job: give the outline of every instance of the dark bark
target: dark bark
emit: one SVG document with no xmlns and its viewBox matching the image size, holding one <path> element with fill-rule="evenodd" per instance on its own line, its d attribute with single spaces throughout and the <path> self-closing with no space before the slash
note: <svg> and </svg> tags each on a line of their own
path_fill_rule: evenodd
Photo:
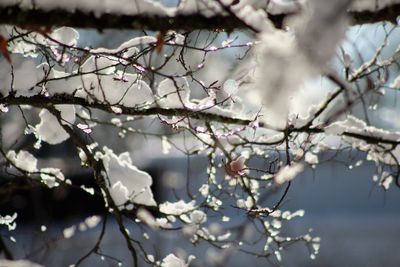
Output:
<svg viewBox="0 0 400 267">
<path fill-rule="evenodd" d="M 122 111 L 121 115 L 146 116 L 158 115 L 171 116 L 178 116 L 205 121 L 211 121 L 229 124 L 244 125 L 248 125 L 254 121 L 251 120 L 228 117 L 221 115 L 209 113 L 205 111 L 195 111 L 182 108 L 177 108 L 169 109 L 156 107 L 145 109 L 138 109 L 121 106 L 118 106 Z M 107 112 L 113 113 L 110 105 L 105 103 L 95 102 L 90 103 L 84 99 L 72 96 L 64 95 L 59 95 L 48 97 L 40 95 L 28 97 L 17 97 L 11 96 L 0 98 L 0 103 L 6 106 L 19 105 L 29 105 L 40 108 L 47 108 L 47 109 L 53 105 L 62 104 L 72 104 L 100 110 Z M 363 134 L 361 133 L 345 132 L 341 135 L 363 140 L 370 144 L 389 144 L 395 146 L 400 144 L 400 140 L 385 139 L 379 136 L 375 136 L 367 133 Z M 294 132 L 315 133 L 324 133 L 323 129 L 309 127 L 309 125 L 301 128 L 291 128 L 284 130 L 289 134 Z M 260 123 L 260 127 L 267 127 L 261 123 Z"/>
<path fill-rule="evenodd" d="M 245 24 L 237 18 L 232 16 L 215 16 L 209 18 L 199 14 L 195 15 L 180 15 L 173 17 L 150 16 L 145 14 L 131 16 L 115 14 L 105 14 L 96 17 L 94 13 L 87 13 L 77 10 L 73 13 L 66 10 L 59 9 L 50 11 L 38 10 L 24 10 L 16 6 L 0 8 L 0 24 L 9 24 L 19 26 L 25 28 L 37 28 L 41 27 L 48 28 L 56 26 L 66 26 L 80 28 L 92 28 L 101 31 L 105 29 L 141 29 L 157 31 L 178 30 L 196 30 L 200 29 L 216 31 L 226 31 L 230 32 L 236 29 L 241 29 L 246 28 Z M 281 27 L 284 16 L 281 15 L 270 18 L 277 27 Z"/>
<path fill-rule="evenodd" d="M 349 15 L 352 19 L 354 24 L 362 24 L 379 22 L 383 21 L 392 22 L 393 24 L 397 24 L 397 19 L 400 15 L 400 4 L 395 4 L 390 6 L 389 6 L 377 11 L 371 12 L 373 11 L 353 12 L 349 12 Z"/>
<path fill-rule="evenodd" d="M 24 10 L 17 6 L 11 6 L 7 7 L 0 7 L 0 24 L 10 24 L 26 28 L 31 28 L 36 29 L 40 27 L 50 28 L 56 26 L 67 26 L 79 28 L 93 28 L 98 30 L 111 29 L 141 29 L 158 31 L 175 30 L 196 30 L 200 29 L 218 31 L 231 31 L 246 28 L 245 24 L 235 17 L 230 15 L 224 16 L 216 16 L 208 18 L 199 14 L 195 15 L 179 15 L 175 17 L 163 17 L 151 16 L 144 14 L 130 16 L 126 15 L 110 14 L 105 14 L 101 16 L 95 16 L 94 13 L 86 13 L 78 10 L 73 13 L 61 9 L 46 11 L 38 9 L 32 10 Z M 373 23 L 383 21 L 388 21 L 396 23 L 396 19 L 400 11 L 400 4 L 396 4 L 375 12 L 366 11 L 362 12 L 349 11 L 349 15 L 353 24 L 358 24 Z M 270 15 L 269 17 L 277 28 L 281 28 L 286 15 Z"/>
</svg>

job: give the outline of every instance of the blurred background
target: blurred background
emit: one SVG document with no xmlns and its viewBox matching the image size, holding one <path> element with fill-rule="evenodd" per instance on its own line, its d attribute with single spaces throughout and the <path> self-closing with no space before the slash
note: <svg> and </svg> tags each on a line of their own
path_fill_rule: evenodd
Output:
<svg viewBox="0 0 400 267">
<path fill-rule="evenodd" d="M 320 253 L 315 260 L 310 259 L 308 249 L 303 245 L 297 244 L 282 252 L 284 266 L 398 266 L 400 259 L 400 247 L 398 243 L 400 235 L 400 196 L 399 189 L 394 187 L 386 192 L 372 182 L 371 177 L 374 167 L 371 163 L 349 169 L 346 165 L 330 161 L 307 171 L 296 178 L 281 209 L 293 211 L 305 209 L 305 216 L 291 220 L 283 226 L 283 232 L 294 235 L 300 235 L 310 230 L 312 235 L 321 237 L 321 246 Z M 9 201 L 1 203 L 0 214 L 11 214 L 18 211 L 17 229 L 9 232 L 2 228 L 2 236 L 16 258 L 27 258 L 48 266 L 70 266 L 94 246 L 101 231 L 101 222 L 96 228 L 81 231 L 77 229 L 74 235 L 69 239 L 63 239 L 64 229 L 80 223 L 86 218 L 92 215 L 102 215 L 104 211 L 102 198 L 92 196 L 82 191 L 59 187 L 55 189 L 32 188 L 18 190 L 9 197 Z M 208 246 L 195 247 L 185 242 L 179 232 L 167 232 L 152 235 L 151 231 L 130 227 L 131 234 L 140 239 L 144 233 L 150 233 L 152 243 L 157 244 L 156 250 L 162 255 L 173 252 L 183 256 L 193 253 L 199 260 L 194 260 L 191 266 L 212 266 L 218 259 L 219 252 Z M 179 194 L 185 182 L 187 160 L 180 158 L 158 158 L 150 161 L 145 169 L 151 174 L 155 183 L 153 190 L 158 200 L 165 200 L 173 198 L 165 194 L 164 180 L 175 180 L 175 188 Z M 116 223 L 109 218 L 101 247 L 102 253 L 122 260 L 123 266 L 129 266 L 130 257 Z M 239 253 L 233 253 L 222 266 L 271 266 L 266 260 Z M 205 179 L 203 171 L 207 163 L 205 158 L 191 159 L 192 169 L 191 178 L 194 183 Z M 118 266 L 115 261 L 94 254 L 81 266 Z M 245 220 L 246 215 L 239 211 L 229 211 L 229 215 L 232 219 L 227 225 L 235 225 Z M 81 181 L 90 187 L 91 175 L 70 177 L 77 183 Z M 254 231 L 247 235 L 258 235 Z M 270 203 L 276 200 L 271 198 Z M 46 230 L 42 233 L 44 225 Z"/>
</svg>

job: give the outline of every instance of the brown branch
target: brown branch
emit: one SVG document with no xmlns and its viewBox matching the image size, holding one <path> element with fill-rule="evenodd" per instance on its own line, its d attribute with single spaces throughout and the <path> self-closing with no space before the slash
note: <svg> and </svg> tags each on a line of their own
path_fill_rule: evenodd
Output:
<svg viewBox="0 0 400 267">
<path fill-rule="evenodd" d="M 369 144 L 387 144 L 395 146 L 400 144 L 400 140 L 395 140 L 385 139 L 381 137 L 378 136 L 368 135 L 368 133 L 365 134 L 352 132 L 344 132 L 339 135 L 357 139 L 362 140 Z M 324 129 L 314 128 L 309 128 L 301 127 L 303 128 L 295 129 L 291 130 L 291 132 L 296 132 L 315 133 L 324 133 Z"/>
<path fill-rule="evenodd" d="M 241 125 L 250 125 L 254 120 L 235 118 L 201 111 L 189 110 L 191 109 L 177 108 L 169 109 L 157 107 L 142 109 L 131 108 L 118 105 L 115 105 L 123 111 L 119 115 L 144 116 L 160 115 L 169 116 L 178 116 L 201 120 L 204 121 L 210 121 L 228 124 Z M 61 104 L 71 104 L 101 110 L 106 112 L 113 113 L 112 106 L 106 103 L 94 102 L 89 103 L 86 99 L 65 95 L 59 95 L 48 97 L 40 95 L 29 97 L 18 96 L 20 97 L 8 96 L 0 99 L 0 104 L 8 105 L 30 105 L 39 108 L 48 108 L 54 105 Z M 385 144 L 396 145 L 400 144 L 400 141 L 394 140 L 384 139 L 378 136 L 368 135 L 368 133 L 362 134 L 363 133 L 345 132 L 340 135 L 359 139 L 371 144 Z M 324 133 L 324 129 L 320 128 L 315 128 L 307 125 L 303 127 L 286 129 L 281 131 L 288 131 L 287 135 L 293 132 L 316 133 Z M 260 127 L 267 128 L 264 124 L 260 123 Z"/>
<path fill-rule="evenodd" d="M 99 30 L 110 29 L 142 29 L 158 31 L 177 30 L 196 30 L 200 29 L 218 31 L 231 31 L 246 28 L 246 25 L 239 19 L 231 14 L 207 17 L 200 14 L 184 15 L 177 15 L 173 17 L 163 16 L 153 16 L 144 14 L 132 15 L 124 15 L 108 13 L 97 17 L 93 12 L 86 12 L 78 10 L 71 12 L 67 10 L 59 9 L 48 10 L 34 9 L 22 9 L 17 5 L 0 7 L 0 24 L 9 24 L 27 28 L 39 29 L 40 27 L 47 28 L 62 26 L 67 26 L 79 28 L 91 28 Z M 396 19 L 400 11 L 400 4 L 396 4 L 377 11 L 349 11 L 348 14 L 353 24 L 361 24 L 385 21 L 396 23 Z M 283 24 L 284 19 L 292 14 L 285 14 L 275 15 L 269 14 L 268 17 L 277 28 L 281 28 Z"/>
<path fill-rule="evenodd" d="M 360 12 L 356 11 L 352 11 L 348 12 L 353 24 L 361 24 L 374 23 L 384 21 L 392 22 L 393 24 L 397 24 L 397 17 L 399 16 L 400 12 L 400 4 L 394 4 L 386 7 L 382 9 L 375 11 L 362 11 Z"/>
<path fill-rule="evenodd" d="M 126 107 L 121 105 L 113 105 L 121 109 L 123 115 L 142 116 L 160 115 L 169 116 L 177 116 L 188 117 L 199 120 L 220 122 L 229 124 L 244 125 L 248 125 L 253 121 L 242 119 L 229 117 L 216 114 L 209 113 L 205 111 L 198 111 L 181 108 L 174 108 L 170 109 L 157 107 L 139 109 Z M 93 108 L 105 111 L 105 112 L 114 113 L 110 104 L 97 102 L 90 103 L 82 98 L 65 95 L 58 95 L 50 97 L 47 97 L 40 95 L 29 97 L 20 96 L 20 97 L 9 96 L 4 98 L 0 98 L 0 104 L 9 105 L 30 105 L 35 107 L 44 108 L 50 105 L 67 104 L 79 105 L 84 107 Z"/>
<path fill-rule="evenodd" d="M 97 184 L 102 190 L 105 196 L 108 205 L 117 222 L 119 229 L 125 240 L 129 251 L 132 257 L 133 266 L 138 267 L 138 258 L 136 250 L 131 243 L 129 234 L 126 229 L 123 222 L 123 218 L 121 212 L 116 205 L 113 200 L 103 177 L 102 172 L 107 173 L 102 162 L 95 159 L 93 155 L 86 146 L 84 141 L 75 133 L 73 129 L 63 123 L 63 120 L 59 111 L 52 105 L 48 104 L 46 108 L 50 113 L 56 117 L 58 121 L 60 126 L 65 130 L 74 142 L 76 146 L 83 150 L 88 160 L 89 165 L 93 168 L 94 173 L 94 177 Z"/>
<path fill-rule="evenodd" d="M 153 16 L 144 14 L 134 15 L 104 14 L 100 16 L 96 16 L 92 11 L 88 13 L 78 10 L 73 13 L 66 10 L 58 9 L 47 11 L 38 9 L 34 10 L 28 10 L 22 9 L 18 6 L 10 6 L 8 7 L 0 7 L 0 24 L 10 24 L 22 27 L 38 28 L 41 27 L 49 28 L 57 26 L 67 26 L 79 28 L 92 28 L 101 31 L 105 29 L 141 29 L 158 31 L 179 30 L 194 30 L 199 29 L 219 31 L 232 31 L 236 29 L 242 29 L 246 27 L 241 20 L 232 16 L 219 16 L 207 17 L 200 14 L 186 15 L 178 15 L 173 17 L 161 16 Z M 279 15 L 269 18 L 277 25 L 281 25 L 283 20 L 284 16 Z"/>
</svg>

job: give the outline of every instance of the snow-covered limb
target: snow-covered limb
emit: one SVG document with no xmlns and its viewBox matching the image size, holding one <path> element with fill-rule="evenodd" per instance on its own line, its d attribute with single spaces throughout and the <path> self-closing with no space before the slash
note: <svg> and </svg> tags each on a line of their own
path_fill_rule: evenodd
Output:
<svg viewBox="0 0 400 267">
<path fill-rule="evenodd" d="M 235 118 L 207 112 L 193 111 L 183 108 L 166 109 L 157 107 L 153 108 L 143 109 L 128 108 L 123 106 L 117 106 L 121 111 L 120 115 L 146 116 L 159 115 L 185 117 L 202 120 L 231 124 L 249 126 L 254 122 L 251 119 Z M 31 105 L 40 108 L 45 108 L 49 105 L 57 105 L 61 104 L 70 105 L 79 105 L 86 107 L 97 109 L 113 113 L 112 106 L 102 103 L 89 103 L 84 99 L 72 96 L 63 95 L 50 97 L 36 95 L 38 96 L 26 97 L 20 97 L 8 96 L 0 99 L 0 103 L 6 106 L 21 105 Z M 400 144 L 400 140 L 388 136 L 378 136 L 361 130 L 356 132 L 345 130 L 338 133 L 341 135 L 355 138 L 366 141 L 368 143 L 379 144 L 379 143 L 396 145 Z M 322 128 L 306 127 L 296 128 L 290 127 L 287 129 L 283 129 L 282 132 L 297 133 L 301 132 L 314 134 L 323 133 L 326 131 Z M 262 124 L 258 127 L 268 127 Z"/>
<path fill-rule="evenodd" d="M 226 116 L 221 114 L 204 111 L 200 111 L 183 108 L 164 108 L 158 107 L 141 109 L 126 107 L 122 105 L 115 105 L 113 106 L 106 103 L 90 102 L 82 98 L 73 96 L 63 95 L 58 95 L 49 97 L 37 95 L 30 97 L 20 97 L 8 96 L 0 99 L 0 103 L 7 106 L 20 105 L 31 105 L 40 108 L 44 108 L 48 105 L 66 104 L 67 105 L 78 105 L 114 113 L 113 109 L 119 109 L 119 114 L 137 116 L 147 116 L 158 115 L 171 116 L 186 117 L 201 120 L 207 120 L 230 124 L 245 125 L 249 125 L 254 121 L 248 117 L 248 119 L 239 117 L 238 118 Z"/>
<path fill-rule="evenodd" d="M 129 236 L 129 233 L 124 225 L 122 213 L 120 211 L 120 203 L 116 203 L 115 200 L 120 200 L 119 196 L 113 195 L 113 188 L 110 189 L 108 185 L 114 186 L 110 182 L 110 177 L 108 177 L 110 169 L 108 169 L 101 159 L 101 155 L 95 156 L 90 146 L 86 146 L 85 142 L 80 135 L 75 132 L 67 125 L 63 124 L 63 119 L 60 111 L 53 107 L 47 107 L 48 111 L 54 116 L 55 116 L 59 124 L 70 137 L 73 141 L 76 147 L 80 149 L 83 153 L 85 155 L 87 164 L 93 169 L 95 181 L 102 191 L 106 205 L 114 216 L 119 226 L 121 234 L 123 235 L 125 242 L 132 258 L 133 264 L 134 266 L 138 266 L 138 257 L 136 249 L 133 245 Z M 127 194 L 133 189 L 127 187 L 120 182 L 114 183 L 120 186 L 118 187 L 126 192 L 127 198 L 132 197 Z M 129 161 L 126 155 L 119 156 L 125 161 L 125 165 Z M 118 172 L 118 166 L 116 171 Z M 150 203 L 151 206 L 154 203 Z"/>
<path fill-rule="evenodd" d="M 23 1 L 21 5 L 16 4 L 22 1 L 8 0 L 0 2 L 0 23 L 17 25 L 23 27 L 43 27 L 68 26 L 82 28 L 92 28 L 101 30 L 109 28 L 122 29 L 146 29 L 159 31 L 172 30 L 189 30 L 202 29 L 215 30 L 222 29 L 228 31 L 246 27 L 242 20 L 235 16 L 219 12 L 215 12 L 215 8 L 204 8 L 197 9 L 193 1 L 182 1 L 182 6 L 177 8 L 168 8 L 152 1 L 125 0 L 124 3 L 112 1 L 101 1 L 100 6 L 98 1 L 38 1 Z M 400 12 L 400 3 L 396 1 L 381 1 L 361 0 L 355 2 L 354 6 L 348 12 L 353 24 L 360 24 L 387 21 L 395 23 L 397 16 Z M 236 5 L 243 11 L 246 5 L 267 11 L 269 20 L 278 28 L 282 27 L 285 17 L 297 12 L 303 1 L 248 1 L 242 0 Z M 212 6 L 217 6 L 219 1 L 215 0 Z M 138 3 L 142 5 L 137 10 Z M 31 9 L 33 3 L 36 9 Z M 229 5 L 231 1 L 225 1 Z M 198 1 L 201 6 L 202 1 Z"/>
</svg>

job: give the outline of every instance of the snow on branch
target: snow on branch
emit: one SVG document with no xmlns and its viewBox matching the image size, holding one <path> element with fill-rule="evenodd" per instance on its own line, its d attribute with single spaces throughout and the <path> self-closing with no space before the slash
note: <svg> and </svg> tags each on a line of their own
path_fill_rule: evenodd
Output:
<svg viewBox="0 0 400 267">
<path fill-rule="evenodd" d="M 156 107 L 144 109 L 140 109 L 125 107 L 120 105 L 113 107 L 105 103 L 93 102 L 89 102 L 81 98 L 65 95 L 59 95 L 51 97 L 36 95 L 37 96 L 25 97 L 22 96 L 18 97 L 11 96 L 0 98 L 0 104 L 8 106 L 19 105 L 30 105 L 39 108 L 45 108 L 50 105 L 79 105 L 83 107 L 96 109 L 114 113 L 115 107 L 119 110 L 118 115 L 147 116 L 158 116 L 156 115 L 185 117 L 200 120 L 216 122 L 220 123 L 247 126 L 251 127 L 255 120 L 250 118 L 233 117 L 202 111 L 195 111 L 183 108 L 166 108 Z M 400 144 L 400 138 L 397 133 L 394 135 L 386 131 L 382 135 L 382 130 L 369 128 L 365 125 L 355 130 L 352 128 L 346 128 L 339 123 L 331 125 L 325 129 L 321 129 L 310 127 L 290 128 L 281 130 L 284 132 L 295 133 L 308 133 L 319 134 L 317 133 L 337 134 L 365 141 L 366 143 L 377 144 L 390 144 L 395 146 Z M 276 130 L 260 122 L 258 127 Z M 46 135 L 50 134 L 46 131 Z M 336 128 L 341 129 L 336 131 Z M 366 132 L 367 127 L 369 132 Z"/>
<path fill-rule="evenodd" d="M 231 31 L 237 29 L 248 28 L 245 19 L 255 18 L 257 13 L 264 12 L 268 18 L 277 28 L 281 28 L 286 17 L 301 12 L 303 2 L 295 0 L 291 1 L 248 1 L 199 1 L 185 0 L 177 7 L 165 7 L 161 3 L 147 0 L 101 1 L 43 1 L 39 0 L 33 1 L 23 1 L 8 0 L 0 2 L 0 23 L 29 28 L 64 26 L 83 28 L 92 28 L 100 30 L 107 29 L 144 29 L 157 31 L 178 30 L 194 30 L 198 29 Z M 381 1 L 361 0 L 355 2 L 348 12 L 352 24 L 361 24 L 388 21 L 395 23 L 400 10 L 400 1 Z M 243 17 L 236 15 L 243 13 Z"/>
</svg>

